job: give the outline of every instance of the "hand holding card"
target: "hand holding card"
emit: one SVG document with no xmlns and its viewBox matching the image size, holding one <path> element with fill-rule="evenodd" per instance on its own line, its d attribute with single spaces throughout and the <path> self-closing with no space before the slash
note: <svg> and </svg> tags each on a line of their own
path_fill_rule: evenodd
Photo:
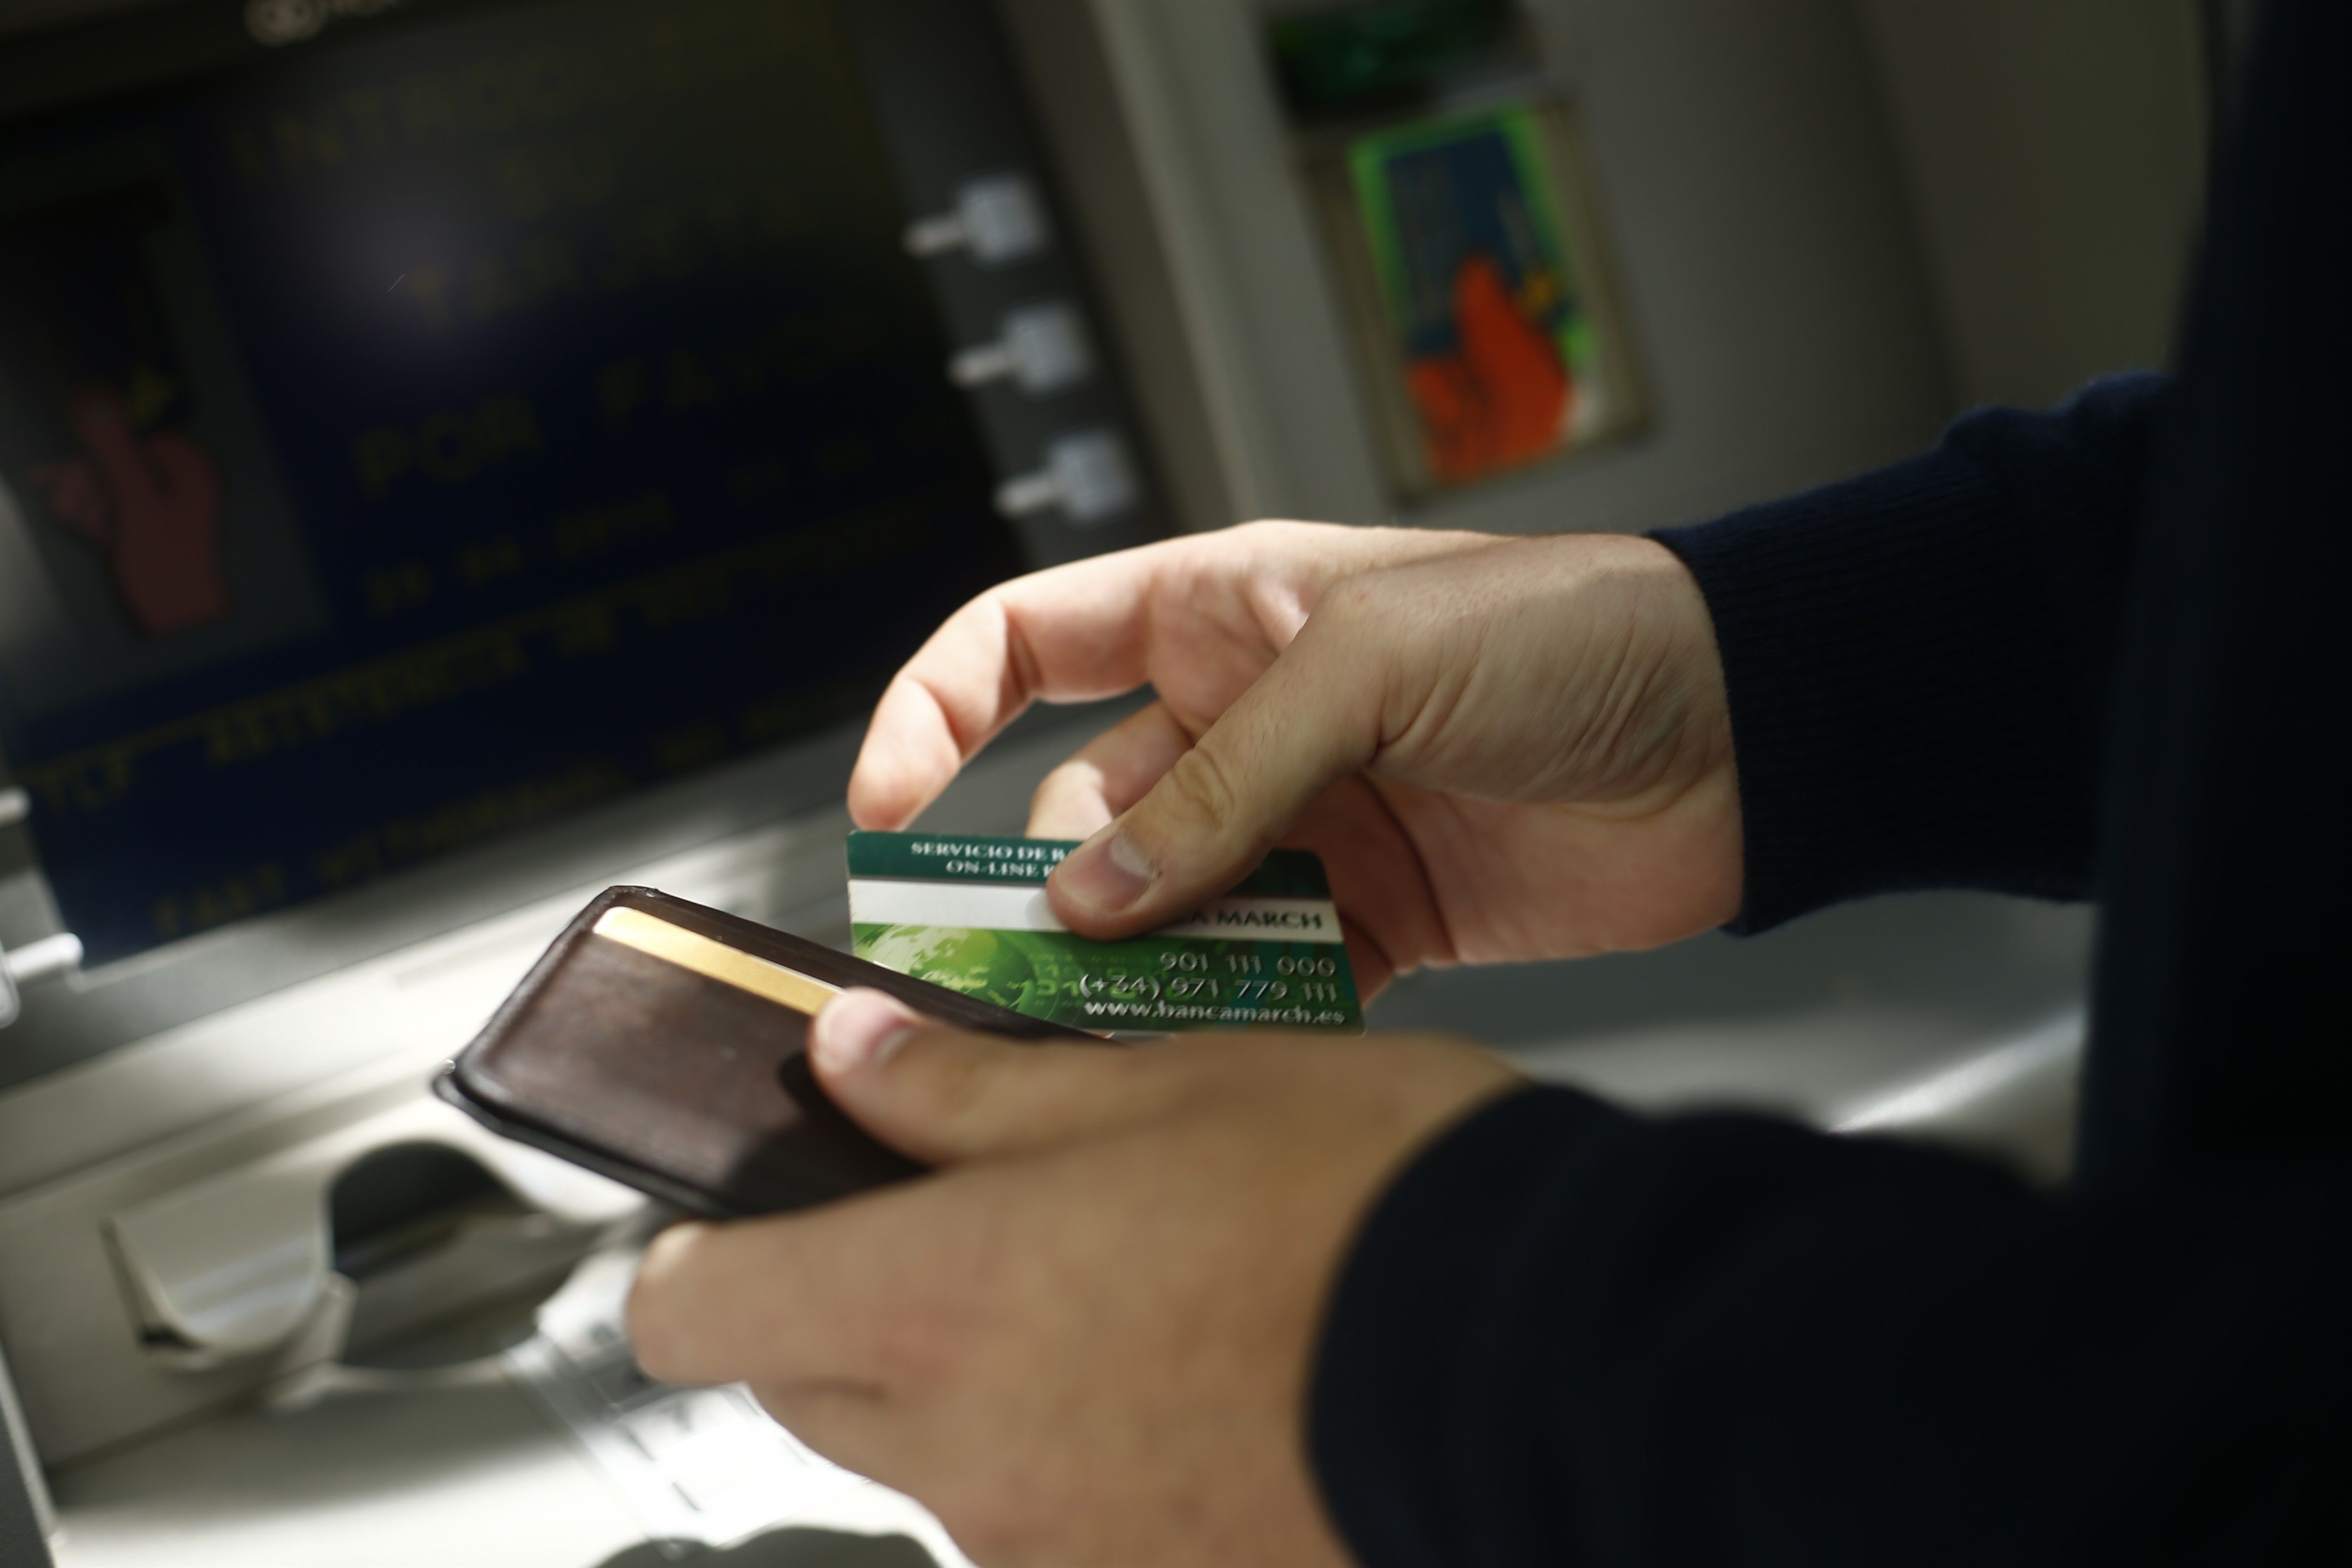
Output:
<svg viewBox="0 0 2352 1568">
<path fill-rule="evenodd" d="M 499 1133 L 564 1157 L 696 1213 L 719 1218 L 776 1212 L 830 1200 L 917 1174 L 922 1167 L 877 1142 L 845 1116 L 818 1088 L 805 1058 L 809 1020 L 837 991 L 855 986 L 884 990 L 940 1022 L 1010 1036 L 1102 1041 L 852 959 L 814 943 L 647 889 L 614 888 L 597 897 L 557 940 L 477 1039 L 436 1081 L 439 1095 Z"/>
<path fill-rule="evenodd" d="M 1053 912 L 1045 894 L 1046 878 L 1075 841 L 859 831 L 848 840 L 849 893 L 856 956 L 888 968 L 1033 1018 L 1097 1032 L 1133 1033 L 1243 1027 L 1361 1031 L 1361 1007 L 1322 862 L 1306 851 L 1278 850 L 1237 886 L 1182 920 L 1126 941 L 1094 941 L 1073 935 Z"/>
</svg>

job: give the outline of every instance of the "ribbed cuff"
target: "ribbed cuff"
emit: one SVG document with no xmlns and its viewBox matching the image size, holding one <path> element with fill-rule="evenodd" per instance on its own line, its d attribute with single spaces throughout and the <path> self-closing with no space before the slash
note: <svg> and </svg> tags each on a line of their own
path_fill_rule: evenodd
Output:
<svg viewBox="0 0 2352 1568">
<path fill-rule="evenodd" d="M 1948 447 L 1844 484 L 1654 536 L 1690 567 L 1710 608 L 1724 664 L 1734 733 L 1747 857 L 1745 905 L 1735 929 L 1753 933 L 1844 899 L 1910 888 L 1977 887 L 2054 897 L 2077 893 L 2087 865 L 2088 838 L 2081 694 L 2064 689 L 2078 674 L 2064 629 L 2083 619 L 2083 605 L 2053 603 L 2051 541 L 2034 537 L 2041 510 L 2020 511 L 1970 458 Z"/>
</svg>

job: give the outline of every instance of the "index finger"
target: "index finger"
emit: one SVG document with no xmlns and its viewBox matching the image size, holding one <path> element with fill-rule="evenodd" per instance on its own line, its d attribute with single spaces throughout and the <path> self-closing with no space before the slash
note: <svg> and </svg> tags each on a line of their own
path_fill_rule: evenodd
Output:
<svg viewBox="0 0 2352 1568">
<path fill-rule="evenodd" d="M 1178 539 L 1045 570 L 993 588 L 958 610 L 896 675 L 876 708 L 848 788 L 851 815 L 862 828 L 899 829 L 936 799 L 964 764 L 1034 701 L 1085 701 L 1118 695 L 1144 683 L 1148 623 L 1144 606 Z"/>
</svg>

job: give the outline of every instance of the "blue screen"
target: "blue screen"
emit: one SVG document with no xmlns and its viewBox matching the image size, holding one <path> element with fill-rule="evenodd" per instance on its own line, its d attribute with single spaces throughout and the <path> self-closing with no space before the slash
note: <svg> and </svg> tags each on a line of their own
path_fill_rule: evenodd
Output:
<svg viewBox="0 0 2352 1568">
<path fill-rule="evenodd" d="M 0 750 L 33 800 L 36 841 L 63 915 L 96 963 L 347 886 L 800 736 L 856 711 L 941 615 L 1018 564 L 971 411 L 942 373 L 949 354 L 852 48 L 829 5 L 751 0 L 572 0 L 463 13 L 289 52 L 8 134 L 0 156 Z"/>
</svg>

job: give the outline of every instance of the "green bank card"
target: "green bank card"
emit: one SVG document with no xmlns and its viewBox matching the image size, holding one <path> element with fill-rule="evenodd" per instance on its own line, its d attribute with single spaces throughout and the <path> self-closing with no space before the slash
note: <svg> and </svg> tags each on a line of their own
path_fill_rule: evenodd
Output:
<svg viewBox="0 0 2352 1568">
<path fill-rule="evenodd" d="M 856 956 L 888 968 L 1037 1018 L 1095 1032 L 1134 1033 L 1250 1027 L 1360 1031 L 1361 1008 L 1321 862 L 1307 851 L 1276 851 L 1250 878 L 1185 921 L 1132 939 L 1100 943 L 1072 935 L 1052 914 L 1044 887 L 1047 874 L 1076 843 L 1053 841 L 860 831 L 848 840 L 849 896 Z"/>
</svg>

